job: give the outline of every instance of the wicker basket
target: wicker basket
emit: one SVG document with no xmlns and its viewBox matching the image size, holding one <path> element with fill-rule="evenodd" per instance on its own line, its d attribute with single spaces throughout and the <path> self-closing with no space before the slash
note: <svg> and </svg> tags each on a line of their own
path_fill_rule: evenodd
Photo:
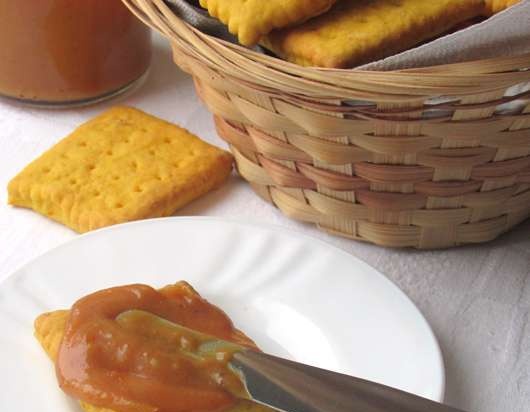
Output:
<svg viewBox="0 0 530 412">
<path fill-rule="evenodd" d="M 135 14 L 171 40 L 176 64 L 193 76 L 198 94 L 215 117 L 218 133 L 228 142 L 237 162 L 238 171 L 264 199 L 274 204 L 292 218 L 313 223 L 333 233 L 390 247 L 442 248 L 491 240 L 530 216 L 530 93 L 526 87 L 530 81 L 530 55 L 391 72 L 303 68 L 202 34 L 176 17 L 162 0 L 124 0 Z"/>
</svg>

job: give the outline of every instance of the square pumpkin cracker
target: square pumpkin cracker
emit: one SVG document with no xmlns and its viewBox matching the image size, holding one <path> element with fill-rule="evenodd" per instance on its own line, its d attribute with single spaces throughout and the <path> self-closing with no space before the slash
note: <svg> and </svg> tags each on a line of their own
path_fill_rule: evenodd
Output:
<svg viewBox="0 0 530 412">
<path fill-rule="evenodd" d="M 459 23 L 480 15 L 484 12 L 484 0 L 341 0 L 327 13 L 296 27 L 274 31 L 262 39 L 262 44 L 282 58 L 301 65 L 334 68 L 348 68 L 389 56 L 410 48 L 424 41 L 435 37 L 447 31 Z"/>
<path fill-rule="evenodd" d="M 110 225 L 134 220 L 171 215 L 179 208 L 220 185 L 231 172 L 233 159 L 230 154 L 201 140 L 184 129 L 135 109 L 127 107 L 115 107 L 82 125 L 30 164 L 8 184 L 9 203 L 16 206 L 30 208 L 79 232 L 84 232 Z"/>
<path fill-rule="evenodd" d="M 512 6 L 521 1 L 519 0 L 485 0 L 486 4 L 486 14 L 488 15 L 492 15 L 496 13 L 500 12 L 507 8 Z"/>
<path fill-rule="evenodd" d="M 237 36 L 241 44 L 249 46 L 256 44 L 262 36 L 275 29 L 286 27 L 301 23 L 310 18 L 326 12 L 338 0 L 200 0 L 201 6 L 209 11 L 210 15 L 217 18 L 228 27 L 231 33 Z"/>
<path fill-rule="evenodd" d="M 34 321 L 34 335 L 50 359 L 55 362 L 67 325 L 70 313 L 70 310 L 57 310 L 55 311 L 42 314 Z M 244 400 L 240 400 L 235 405 L 224 412 L 274 412 L 269 408 L 256 403 Z M 116 412 L 110 409 L 99 407 L 82 401 L 79 401 L 80 405 L 85 412 Z M 191 295 L 200 296 L 195 290 L 185 282 L 177 282 L 174 286 L 184 290 Z"/>
</svg>

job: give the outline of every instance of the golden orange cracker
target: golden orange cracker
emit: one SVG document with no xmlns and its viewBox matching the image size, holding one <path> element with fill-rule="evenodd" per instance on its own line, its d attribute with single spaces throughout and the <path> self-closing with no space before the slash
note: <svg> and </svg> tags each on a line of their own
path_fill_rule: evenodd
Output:
<svg viewBox="0 0 530 412">
<path fill-rule="evenodd" d="M 502 11 L 509 7 L 510 7 L 519 2 L 521 0 L 485 0 L 486 6 L 486 14 L 488 15 L 492 15 Z"/>
<path fill-rule="evenodd" d="M 286 27 L 303 22 L 310 18 L 326 12 L 337 0 L 200 0 L 201 6 L 208 10 L 209 14 L 215 17 L 228 26 L 230 32 L 238 37 L 241 44 L 250 46 L 256 44 L 262 36 L 274 29 Z"/>
<path fill-rule="evenodd" d="M 232 171 L 232 155 L 201 140 L 184 129 L 130 107 L 115 107 L 81 126 L 30 164 L 8 184 L 9 203 L 16 206 L 30 208 L 79 232 L 83 232 L 114 224 L 141 219 L 171 215 L 179 208 L 220 185 Z"/>
<path fill-rule="evenodd" d="M 69 310 L 59 310 L 51 312 L 45 313 L 41 315 L 35 320 L 34 327 L 34 335 L 51 360 L 55 362 L 63 336 L 65 331 L 69 316 Z M 241 400 L 236 405 L 225 412 L 272 412 L 272 410 L 266 407 L 249 401 Z M 80 401 L 80 405 L 85 412 L 114 412 L 113 410 L 99 407 Z M 187 292 L 199 295 L 185 282 L 178 282 L 175 286 L 181 288 L 186 288 Z"/>
<path fill-rule="evenodd" d="M 330 11 L 299 26 L 272 32 L 262 40 L 263 45 L 284 59 L 301 65 L 334 68 L 348 68 L 389 56 L 405 50 L 445 32 L 457 24 L 481 14 L 484 6 L 484 0 L 341 0 Z"/>
</svg>

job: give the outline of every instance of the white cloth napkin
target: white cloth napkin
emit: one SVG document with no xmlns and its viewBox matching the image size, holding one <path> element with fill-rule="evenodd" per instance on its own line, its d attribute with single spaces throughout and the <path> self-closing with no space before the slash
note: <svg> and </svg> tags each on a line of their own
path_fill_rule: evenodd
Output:
<svg viewBox="0 0 530 412">
<path fill-rule="evenodd" d="M 392 70 L 427 66 L 468 61 L 505 56 L 515 56 L 530 52 L 530 0 L 524 0 L 520 3 L 515 5 L 483 22 L 443 37 L 393 56 L 362 66 L 361 69 L 378 70 Z"/>
</svg>

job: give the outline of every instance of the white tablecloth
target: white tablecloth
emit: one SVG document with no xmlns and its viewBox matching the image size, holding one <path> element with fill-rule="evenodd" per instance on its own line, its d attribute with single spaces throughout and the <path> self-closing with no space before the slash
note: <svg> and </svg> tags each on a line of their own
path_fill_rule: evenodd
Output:
<svg viewBox="0 0 530 412">
<path fill-rule="evenodd" d="M 432 326 L 442 347 L 447 371 L 447 402 L 462 409 L 479 412 L 528 412 L 530 408 L 530 224 L 526 223 L 498 240 L 489 244 L 446 251 L 424 252 L 408 250 L 389 250 L 327 235 L 308 225 L 296 223 L 284 217 L 274 208 L 257 197 L 240 178 L 233 176 L 227 185 L 180 211 L 178 215 L 206 215 L 231 217 L 286 226 L 323 239 L 344 249 L 375 267 L 399 285 L 415 302 Z M 225 146 L 215 133 L 211 117 L 195 96 L 191 79 L 172 64 L 170 49 L 161 38 L 156 37 L 154 60 L 150 76 L 140 90 L 99 106 L 75 110 L 53 111 L 27 108 L 0 101 L 0 188 L 0 276 L 1 281 L 18 267 L 51 248 L 76 236 L 73 232 L 32 212 L 7 206 L 6 186 L 8 181 L 29 162 L 81 123 L 111 105 L 120 104 L 132 105 L 165 119 L 178 123 L 212 143 Z"/>
</svg>

